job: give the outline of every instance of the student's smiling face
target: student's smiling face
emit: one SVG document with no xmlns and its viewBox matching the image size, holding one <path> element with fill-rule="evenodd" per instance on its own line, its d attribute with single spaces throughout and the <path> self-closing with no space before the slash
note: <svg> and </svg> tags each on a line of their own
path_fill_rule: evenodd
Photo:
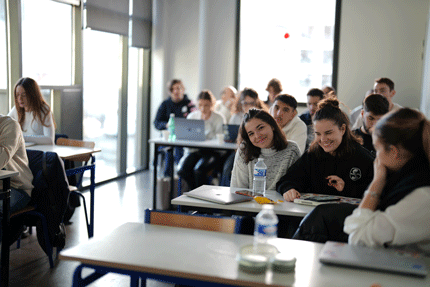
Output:
<svg viewBox="0 0 430 287">
<path fill-rule="evenodd" d="M 251 143 L 255 146 L 259 148 L 270 148 L 273 146 L 274 132 L 272 126 L 267 123 L 257 118 L 250 119 L 245 125 L 245 129 L 247 133 Z"/>
<path fill-rule="evenodd" d="M 324 120 L 319 120 L 314 122 L 315 137 L 318 143 L 325 152 L 334 155 L 334 153 L 341 143 L 342 142 L 342 138 L 345 132 L 346 127 L 343 125 L 339 128 L 332 120 L 328 120 L 322 119 Z"/>
<path fill-rule="evenodd" d="M 279 100 L 276 100 L 273 106 L 272 111 L 272 115 L 280 127 L 281 128 L 282 128 L 288 124 L 294 118 L 297 113 L 297 111 L 290 106 Z"/>
</svg>

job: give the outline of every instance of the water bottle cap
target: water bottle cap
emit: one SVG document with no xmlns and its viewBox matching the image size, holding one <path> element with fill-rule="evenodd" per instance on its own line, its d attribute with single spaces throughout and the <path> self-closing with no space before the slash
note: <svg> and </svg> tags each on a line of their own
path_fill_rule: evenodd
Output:
<svg viewBox="0 0 430 287">
<path fill-rule="evenodd" d="M 263 204 L 262 207 L 262 209 L 272 209 L 275 207 L 271 204 Z"/>
<path fill-rule="evenodd" d="M 176 114 L 172 113 L 171 112 L 170 117 L 175 117 L 175 115 Z"/>
<path fill-rule="evenodd" d="M 261 161 L 265 159 L 261 157 L 260 157 L 259 156 L 258 161 Z"/>
</svg>

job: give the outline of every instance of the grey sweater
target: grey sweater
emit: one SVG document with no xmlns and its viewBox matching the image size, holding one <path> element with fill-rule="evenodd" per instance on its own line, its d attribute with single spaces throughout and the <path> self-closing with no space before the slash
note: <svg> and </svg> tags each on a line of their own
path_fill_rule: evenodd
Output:
<svg viewBox="0 0 430 287">
<path fill-rule="evenodd" d="M 276 190 L 276 184 L 283 175 L 285 175 L 289 167 L 300 157 L 301 153 L 297 144 L 292 141 L 288 141 L 288 145 L 286 149 L 278 151 L 274 149 L 261 149 L 260 157 L 262 157 L 267 167 L 266 178 L 266 190 Z M 253 178 L 254 166 L 259 159 L 254 159 L 247 164 L 245 163 L 242 152 L 239 147 L 236 153 L 233 170 L 232 169 L 231 187 L 248 188 L 253 189 Z"/>
</svg>

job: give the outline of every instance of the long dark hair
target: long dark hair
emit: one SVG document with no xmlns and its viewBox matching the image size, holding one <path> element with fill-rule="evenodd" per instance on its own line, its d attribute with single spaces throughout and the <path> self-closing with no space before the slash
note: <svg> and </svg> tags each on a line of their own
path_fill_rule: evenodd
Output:
<svg viewBox="0 0 430 287">
<path fill-rule="evenodd" d="M 232 106 L 232 112 L 234 113 L 238 113 L 243 112 L 243 108 L 242 103 L 246 96 L 248 96 L 252 98 L 256 101 L 256 108 L 268 111 L 268 108 L 266 104 L 259 98 L 258 94 L 254 89 L 250 88 L 244 88 L 240 93 L 239 97 L 237 97 L 236 101 Z"/>
<path fill-rule="evenodd" d="M 272 116 L 266 111 L 253 108 L 251 108 L 244 116 L 241 124 L 239 130 L 238 143 L 241 150 L 244 156 L 244 159 L 247 164 L 254 159 L 258 158 L 261 153 L 261 148 L 257 147 L 252 144 L 250 140 L 247 132 L 245 128 L 246 123 L 255 118 L 259 119 L 268 124 L 272 127 L 274 136 L 273 137 L 274 147 L 277 151 L 285 149 L 288 145 L 287 139 Z"/>
<path fill-rule="evenodd" d="M 399 110 L 390 112 L 385 115 L 376 123 L 374 132 L 384 144 L 385 149 L 388 149 L 390 145 L 399 145 L 399 144 L 414 155 L 424 155 L 430 162 L 430 123 L 423 114 L 415 110 L 408 108 L 403 108 Z"/>
<path fill-rule="evenodd" d="M 355 143 L 360 141 L 351 131 L 349 124 L 349 120 L 347 115 L 340 109 L 339 104 L 339 100 L 334 97 L 330 97 L 320 101 L 318 104 L 318 108 L 313 118 L 313 123 L 320 120 L 329 120 L 333 122 L 339 129 L 343 126 L 345 127 L 345 131 L 341 143 L 335 152 L 335 156 L 340 157 L 354 154 L 355 148 Z M 310 144 L 309 151 L 315 153 L 319 156 L 325 153 L 323 149 L 319 145 L 317 138 Z"/>
<path fill-rule="evenodd" d="M 39 86 L 35 80 L 31 78 L 26 77 L 18 80 L 14 88 L 14 93 L 15 107 L 17 111 L 18 115 L 18 121 L 21 127 L 21 129 L 25 121 L 25 109 L 19 106 L 16 94 L 17 87 L 20 86 L 25 90 L 28 107 L 29 111 L 34 113 L 35 117 L 33 119 L 37 119 L 39 123 L 46 127 L 45 122 L 46 118 L 51 115 L 51 110 L 49 106 L 44 99 L 41 93 Z M 55 127 L 55 120 L 54 122 L 54 129 Z"/>
</svg>

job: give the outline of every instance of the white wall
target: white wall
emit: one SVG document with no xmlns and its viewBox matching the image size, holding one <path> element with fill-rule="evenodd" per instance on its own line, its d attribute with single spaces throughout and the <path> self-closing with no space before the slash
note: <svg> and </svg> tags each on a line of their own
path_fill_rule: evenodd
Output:
<svg viewBox="0 0 430 287">
<path fill-rule="evenodd" d="M 423 43 L 425 39 L 426 25 L 429 9 L 429 0 L 416 0 L 412 1 L 396 0 L 342 0 L 341 30 L 340 39 L 338 89 L 339 98 L 352 108 L 360 104 L 366 91 L 372 88 L 374 79 L 380 77 L 388 77 L 394 81 L 397 94 L 393 100 L 401 105 L 416 108 L 420 107 L 422 73 L 423 69 Z"/>
</svg>

